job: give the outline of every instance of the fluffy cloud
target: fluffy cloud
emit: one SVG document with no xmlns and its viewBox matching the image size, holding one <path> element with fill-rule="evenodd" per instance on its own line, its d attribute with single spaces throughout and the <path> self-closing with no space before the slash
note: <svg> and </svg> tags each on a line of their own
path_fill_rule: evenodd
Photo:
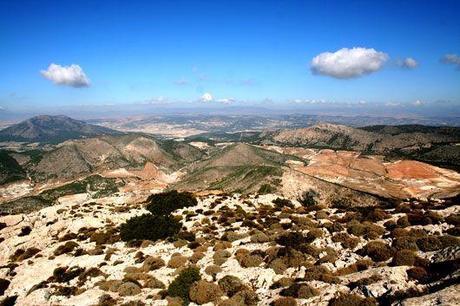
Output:
<svg viewBox="0 0 460 306">
<path fill-rule="evenodd" d="M 405 68 L 409 69 L 413 69 L 417 67 L 418 66 L 418 62 L 414 59 L 410 57 L 408 57 L 398 62 L 399 66 Z"/>
<path fill-rule="evenodd" d="M 213 101 L 213 96 L 209 93 L 204 93 L 201 98 L 201 101 L 204 102 L 209 102 Z"/>
<path fill-rule="evenodd" d="M 83 87 L 87 87 L 90 85 L 90 81 L 82 69 L 79 65 L 73 64 L 69 66 L 63 66 L 53 63 L 49 65 L 48 70 L 42 70 L 41 75 L 47 79 L 58 85 L 64 85 L 73 87 L 78 88 Z"/>
<path fill-rule="evenodd" d="M 456 68 L 460 70 L 460 56 L 456 54 L 447 54 L 442 58 L 442 62 L 446 63 L 447 64 L 451 64 L 456 66 Z"/>
<path fill-rule="evenodd" d="M 412 105 L 417 107 L 419 106 L 423 106 L 425 103 L 424 102 L 420 100 L 416 100 L 416 101 L 412 103 Z"/>
<path fill-rule="evenodd" d="M 389 58 L 387 54 L 382 52 L 376 51 L 375 49 L 361 48 L 351 48 L 353 49 L 343 48 L 333 53 L 329 52 L 321 53 L 312 59 L 311 64 L 311 69 L 313 73 L 341 79 L 347 79 L 361 76 L 375 72 L 381 69 L 383 65 Z"/>
</svg>

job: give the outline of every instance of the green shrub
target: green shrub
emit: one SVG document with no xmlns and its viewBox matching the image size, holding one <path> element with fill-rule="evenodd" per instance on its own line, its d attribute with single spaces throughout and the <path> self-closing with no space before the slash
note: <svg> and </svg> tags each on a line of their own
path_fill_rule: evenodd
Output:
<svg viewBox="0 0 460 306">
<path fill-rule="evenodd" d="M 393 249 L 388 245 L 382 242 L 378 241 L 371 241 L 365 245 L 361 251 L 362 255 L 366 255 L 370 257 L 373 261 L 379 262 L 388 260 L 389 259 L 393 256 Z"/>
<path fill-rule="evenodd" d="M 442 242 L 438 239 L 440 238 L 433 236 L 429 236 L 431 237 L 427 237 L 419 238 L 417 241 L 417 245 L 421 251 L 428 252 L 437 250 L 442 248 Z"/>
<path fill-rule="evenodd" d="M 414 267 L 408 270 L 407 269 L 407 274 L 410 279 L 414 279 L 420 281 L 418 282 L 423 282 L 427 280 L 428 276 L 428 274 L 426 270 L 422 267 Z"/>
<path fill-rule="evenodd" d="M 302 244 L 306 242 L 306 238 L 301 234 L 303 233 L 295 232 L 290 232 L 288 233 L 283 235 L 277 238 L 276 241 L 279 244 L 283 246 L 295 248 L 299 248 Z"/>
<path fill-rule="evenodd" d="M 416 258 L 414 251 L 406 249 L 401 249 L 403 250 L 399 250 L 393 255 L 392 265 L 397 266 L 413 266 L 415 262 Z"/>
<path fill-rule="evenodd" d="M 284 207 L 294 208 L 294 206 L 290 200 L 286 199 L 276 198 L 276 199 L 272 201 L 278 209 L 282 209 Z"/>
<path fill-rule="evenodd" d="M 400 236 L 402 237 L 395 238 L 392 243 L 392 247 L 396 249 L 397 250 L 402 250 L 404 249 L 418 251 L 417 240 L 415 237 L 407 236 Z"/>
<path fill-rule="evenodd" d="M 337 297 L 331 300 L 329 303 L 330 306 L 362 306 L 367 305 L 365 306 L 377 305 L 377 302 L 372 298 L 364 298 L 358 295 L 354 294 L 342 294 Z"/>
<path fill-rule="evenodd" d="M 168 288 L 168 295 L 172 297 L 180 297 L 186 304 L 189 300 L 189 292 L 190 288 L 194 282 L 199 281 L 201 278 L 198 268 L 194 267 L 190 267 L 183 270 L 171 283 Z"/>
<path fill-rule="evenodd" d="M 317 197 L 319 196 L 317 192 L 313 190 L 309 190 L 303 193 L 303 194 L 298 200 L 304 207 L 313 206 L 317 204 Z"/>
<path fill-rule="evenodd" d="M 154 241 L 160 239 L 164 239 L 176 235 L 181 228 L 181 223 L 177 221 L 171 216 L 145 214 L 143 215 L 134 217 L 130 219 L 120 227 L 120 236 L 123 241 L 138 240 L 150 240 Z"/>
<path fill-rule="evenodd" d="M 194 195 L 188 192 L 178 192 L 175 190 L 167 192 L 152 195 L 148 197 L 147 202 L 149 203 L 146 208 L 154 215 L 168 215 L 172 212 L 178 209 L 189 207 L 197 205 L 197 201 Z"/>
<path fill-rule="evenodd" d="M 259 189 L 258 192 L 260 194 L 265 194 L 274 193 L 276 190 L 272 185 L 268 184 L 262 184 Z"/>
</svg>

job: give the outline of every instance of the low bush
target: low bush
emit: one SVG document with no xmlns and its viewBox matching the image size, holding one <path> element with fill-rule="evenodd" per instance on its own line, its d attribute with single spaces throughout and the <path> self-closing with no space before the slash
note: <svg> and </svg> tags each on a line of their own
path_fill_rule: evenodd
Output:
<svg viewBox="0 0 460 306">
<path fill-rule="evenodd" d="M 405 249 L 403 249 L 396 252 L 393 257 L 392 264 L 392 265 L 397 266 L 413 266 L 415 262 L 416 258 L 414 251 Z"/>
<path fill-rule="evenodd" d="M 68 282 L 73 279 L 79 276 L 86 271 L 84 270 L 86 269 L 75 266 L 70 268 L 66 267 L 60 267 L 56 268 L 53 272 L 52 281 L 57 282 Z"/>
<path fill-rule="evenodd" d="M 9 286 L 10 285 L 10 281 L 6 279 L 0 278 L 0 295 L 1 297 Z"/>
<path fill-rule="evenodd" d="M 276 199 L 272 201 L 278 209 L 282 209 L 284 207 L 294 208 L 294 206 L 290 200 L 286 199 L 276 198 Z"/>
<path fill-rule="evenodd" d="M 303 206 L 307 207 L 314 206 L 317 204 L 317 200 L 318 196 L 319 196 L 317 192 L 313 190 L 309 190 L 305 192 L 304 192 L 301 197 L 298 198 L 298 200 Z"/>
<path fill-rule="evenodd" d="M 420 250 L 426 252 L 434 251 L 442 248 L 442 243 L 439 239 L 438 237 L 431 236 L 429 237 L 425 237 L 417 239 L 417 245 Z"/>
<path fill-rule="evenodd" d="M 244 289 L 244 286 L 241 280 L 235 276 L 230 275 L 226 275 L 218 281 L 218 284 L 221 290 L 229 297 L 231 297 L 243 289 Z"/>
<path fill-rule="evenodd" d="M 349 283 L 348 286 L 351 290 L 353 290 L 358 287 L 365 286 L 367 286 L 374 283 L 378 282 L 383 279 L 382 278 L 379 274 L 374 274 L 368 277 L 362 278 L 356 281 Z"/>
<path fill-rule="evenodd" d="M 172 190 L 172 191 L 155 194 L 148 197 L 147 202 L 149 203 L 146 208 L 154 215 L 168 215 L 172 212 L 178 209 L 189 207 L 197 205 L 197 201 L 195 197 L 192 193 L 186 192 L 177 192 L 176 190 Z"/>
<path fill-rule="evenodd" d="M 181 223 L 177 221 L 171 216 L 157 215 L 145 214 L 143 215 L 134 217 L 130 219 L 120 227 L 120 236 L 123 241 L 138 240 L 150 240 L 154 241 L 160 239 L 164 239 L 175 235 L 181 230 Z"/>
<path fill-rule="evenodd" d="M 288 233 L 283 235 L 277 238 L 276 241 L 280 245 L 293 248 L 297 248 L 301 246 L 302 244 L 306 242 L 306 238 L 301 234 L 303 233 L 295 232 L 290 232 Z"/>
<path fill-rule="evenodd" d="M 378 241 L 372 241 L 368 243 L 367 243 L 360 252 L 362 255 L 366 255 L 370 257 L 373 261 L 379 262 L 388 260 L 389 259 L 393 256 L 393 249 L 388 245 L 382 242 Z"/>
<path fill-rule="evenodd" d="M 348 234 L 344 232 L 339 232 L 341 233 L 337 233 L 332 237 L 332 241 L 335 242 L 340 242 L 343 248 L 350 249 L 355 249 L 359 242 L 359 238 L 353 237 Z"/>
<path fill-rule="evenodd" d="M 452 247 L 459 247 L 460 245 L 460 239 L 456 237 L 448 235 L 443 235 L 438 238 L 441 243 L 443 248 Z"/>
<path fill-rule="evenodd" d="M 414 267 L 408 270 L 407 269 L 407 274 L 410 279 L 418 280 L 419 282 L 423 282 L 428 278 L 428 274 L 426 270 L 422 267 Z"/>
<path fill-rule="evenodd" d="M 279 298 L 272 303 L 273 306 L 297 306 L 297 302 L 295 298 L 289 297 L 283 297 Z"/>
<path fill-rule="evenodd" d="M 77 242 L 73 241 L 68 241 L 64 244 L 62 244 L 55 249 L 54 254 L 56 256 L 69 253 L 75 250 L 79 245 Z"/>
<path fill-rule="evenodd" d="M 349 234 L 352 234 L 356 236 L 361 236 L 367 239 L 375 239 L 379 237 L 384 234 L 385 230 L 384 228 L 380 226 L 367 221 L 365 221 L 361 223 L 357 220 L 353 220 L 347 223 L 347 230 Z"/>
<path fill-rule="evenodd" d="M 368 306 L 377 305 L 377 302 L 372 298 L 364 298 L 358 295 L 354 294 L 342 294 L 337 297 L 332 299 L 329 303 L 330 306 Z"/>
<path fill-rule="evenodd" d="M 193 283 L 200 280 L 201 278 L 198 268 L 194 267 L 190 267 L 181 271 L 179 275 L 172 281 L 168 288 L 168 295 L 172 297 L 180 297 L 186 304 L 189 300 L 189 291 Z"/>
<path fill-rule="evenodd" d="M 392 245 L 392 247 L 396 249 L 397 250 L 401 250 L 405 249 L 409 250 L 418 251 L 417 240 L 415 237 L 407 236 L 402 236 L 393 240 Z"/>
<path fill-rule="evenodd" d="M 281 289 L 280 295 L 282 296 L 298 298 L 303 299 L 308 299 L 317 295 L 319 295 L 319 290 L 312 287 L 307 284 L 299 283 L 295 283 L 286 288 L 282 290 Z"/>
</svg>

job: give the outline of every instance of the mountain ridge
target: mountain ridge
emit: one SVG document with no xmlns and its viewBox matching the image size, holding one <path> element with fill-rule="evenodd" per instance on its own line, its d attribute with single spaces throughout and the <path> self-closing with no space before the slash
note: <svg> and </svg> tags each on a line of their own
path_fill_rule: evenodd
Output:
<svg viewBox="0 0 460 306">
<path fill-rule="evenodd" d="M 100 126 L 94 125 L 62 115 L 51 116 L 49 115 L 39 115 L 10 126 L 0 131 L 0 141 L 42 142 L 49 143 L 58 143 L 66 140 L 105 135 L 122 135 L 123 133 L 112 129 Z"/>
</svg>

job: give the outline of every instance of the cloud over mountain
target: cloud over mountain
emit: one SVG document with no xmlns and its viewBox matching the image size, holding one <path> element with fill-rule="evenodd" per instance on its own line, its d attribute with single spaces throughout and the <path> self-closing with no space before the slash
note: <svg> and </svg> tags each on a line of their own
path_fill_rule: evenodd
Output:
<svg viewBox="0 0 460 306">
<path fill-rule="evenodd" d="M 90 86 L 90 81 L 86 75 L 83 70 L 79 65 L 73 64 L 69 66 L 63 66 L 56 64 L 52 63 L 46 70 L 42 70 L 41 73 L 42 76 L 47 79 L 58 85 L 63 85 L 77 88 L 86 87 Z"/>
<path fill-rule="evenodd" d="M 358 77 L 375 72 L 381 69 L 389 57 L 386 53 L 380 52 L 370 48 L 343 48 L 335 52 L 325 52 L 318 55 L 311 60 L 311 69 L 314 74 L 324 75 L 340 79 L 346 79 Z"/>
</svg>

